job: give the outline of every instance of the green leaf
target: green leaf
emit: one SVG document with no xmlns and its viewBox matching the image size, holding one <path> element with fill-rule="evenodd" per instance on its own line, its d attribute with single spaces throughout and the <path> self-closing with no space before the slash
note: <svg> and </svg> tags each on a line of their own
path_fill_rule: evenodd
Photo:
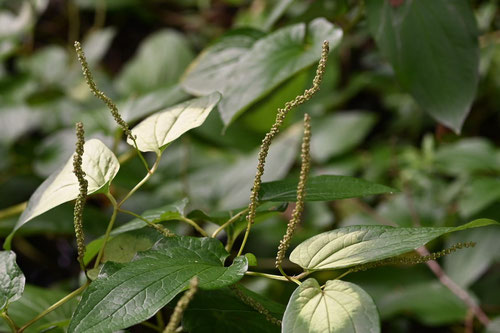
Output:
<svg viewBox="0 0 500 333">
<path fill-rule="evenodd" d="M 302 23 L 283 28 L 255 42 L 249 50 L 243 52 L 235 65 L 235 57 L 230 57 L 231 68 L 222 67 L 221 73 L 217 73 L 216 77 L 223 77 L 224 84 L 218 83 L 216 86 L 218 91 L 222 93 L 223 97 L 218 109 L 226 126 L 233 121 L 235 117 L 252 104 L 266 95 L 272 90 L 302 70 L 318 61 L 321 54 L 321 48 L 324 40 L 328 40 L 332 50 L 340 42 L 342 31 L 324 19 L 319 17 L 307 25 Z M 187 76 L 190 80 L 183 85 L 190 91 L 190 87 L 196 88 L 204 85 L 204 77 L 197 78 L 195 73 L 203 70 L 198 69 L 196 62 L 191 69 L 192 75 Z"/>
<path fill-rule="evenodd" d="M 500 200 L 500 177 L 482 177 L 470 180 L 464 188 L 464 192 L 458 200 L 458 211 L 462 217 L 466 218 L 478 213 L 483 209 Z"/>
<path fill-rule="evenodd" d="M 216 92 L 210 95 L 190 100 L 154 114 L 145 119 L 132 129 L 132 133 L 136 138 L 136 142 L 139 150 L 145 152 L 150 151 L 160 153 L 168 144 L 176 139 L 186 132 L 203 124 L 208 115 L 219 101 L 222 96 Z M 132 140 L 128 139 L 127 142 L 133 146 Z"/>
<path fill-rule="evenodd" d="M 307 180 L 306 189 L 305 201 L 327 201 L 364 196 L 398 192 L 397 190 L 386 186 L 373 183 L 360 179 L 348 176 L 326 175 L 311 177 Z M 298 179 L 287 179 L 285 180 L 275 181 L 262 184 L 259 194 L 259 200 L 264 201 L 296 201 L 296 191 Z"/>
<path fill-rule="evenodd" d="M 25 284 L 25 279 L 24 275 L 16 263 L 16 254 L 12 251 L 2 251 L 0 254 L 0 311 L 7 307 L 9 303 L 17 300 L 22 296 Z"/>
<path fill-rule="evenodd" d="M 397 228 L 389 226 L 353 226 L 341 228 L 316 235 L 297 246 L 290 255 L 290 260 L 307 270 L 323 270 L 344 268 L 393 257 L 413 250 L 442 235 L 452 232 L 491 225 L 500 225 L 496 221 L 485 219 L 479 219 L 457 227 L 434 227 L 412 228 Z"/>
<path fill-rule="evenodd" d="M 184 236 L 161 239 L 151 250 L 139 253 L 131 263 L 123 265 L 121 269 L 94 281 L 85 292 L 69 326 L 69 332 L 93 332 L 112 331 L 128 327 L 148 319 L 187 287 L 191 278 L 197 276 L 200 280 L 200 289 L 215 289 L 230 285 L 241 279 L 247 269 L 247 261 L 244 256 L 236 258 L 231 266 L 224 268 L 224 260 L 229 255 L 218 240 L 210 238 L 199 238 Z"/>
<path fill-rule="evenodd" d="M 376 117 L 374 113 L 363 112 L 359 111 L 351 111 L 349 112 L 337 113 L 325 118 L 318 119 L 312 123 L 313 135 L 311 139 L 311 155 L 313 159 L 320 162 L 324 162 L 333 157 L 349 151 L 363 141 L 363 140 L 375 124 Z"/>
<path fill-rule="evenodd" d="M 157 32 L 146 39 L 141 45 L 137 53 L 131 61 L 126 64 L 116 81 L 117 87 L 124 95 L 143 93 L 164 86 L 168 86 L 177 83 L 184 70 L 194 57 L 187 41 L 183 35 L 173 30 L 166 29 Z"/>
<path fill-rule="evenodd" d="M 79 186 L 78 181 L 73 172 L 73 158 L 71 157 L 63 167 L 57 170 L 38 187 L 29 200 L 27 207 L 20 217 L 13 230 L 6 240 L 4 246 L 5 249 L 10 248 L 10 242 L 16 230 L 35 217 L 40 215 L 49 210 L 66 202 L 76 199 L 79 193 Z M 116 156 L 99 140 L 93 139 L 86 142 L 84 146 L 84 150 L 82 168 L 85 173 L 88 184 L 88 195 L 93 194 L 107 187 L 118 171 L 120 166 Z"/>
<path fill-rule="evenodd" d="M 246 253 L 243 255 L 247 258 L 248 262 L 248 265 L 251 266 L 256 266 L 258 265 L 256 256 L 252 253 Z"/>
<path fill-rule="evenodd" d="M 326 282 L 323 290 L 316 280 L 311 278 L 306 280 L 293 292 L 286 309 L 283 319 L 282 332 L 293 333 L 311 333 L 316 332 L 331 333 L 336 332 L 363 333 L 367 332 L 374 333 L 380 332 L 380 322 L 376 307 L 372 299 L 365 291 L 355 284 L 339 280 L 331 280 Z"/>
<path fill-rule="evenodd" d="M 280 327 L 266 320 L 264 316 L 251 307 L 242 302 L 228 287 L 223 289 L 210 291 L 199 291 L 184 314 L 183 321 L 183 327 L 191 333 L 215 333 L 224 332 L 239 333 L 256 332 L 269 333 L 280 332 Z M 239 285 L 236 286 L 247 296 L 263 305 L 271 314 L 275 318 L 280 319 L 284 311 L 284 306 L 263 297 Z"/>
<path fill-rule="evenodd" d="M 154 209 L 148 210 L 141 214 L 142 217 L 153 223 L 159 223 L 165 221 L 176 220 L 183 216 L 184 216 L 184 210 L 188 201 L 186 198 L 170 204 Z M 134 218 L 134 219 L 115 229 L 110 234 L 110 240 L 119 235 L 132 231 L 144 228 L 148 226 L 147 223 L 138 218 Z M 87 265 L 97 254 L 103 242 L 103 236 L 87 244 L 83 262 Z"/>
<path fill-rule="evenodd" d="M 368 26 L 381 52 L 391 62 L 401 86 L 408 90 L 424 110 L 432 115 L 435 119 L 459 133 L 475 96 L 479 75 L 479 57 L 478 34 L 473 12 L 468 0 L 440 0 L 402 1 L 399 6 L 385 0 L 367 1 Z"/>
<path fill-rule="evenodd" d="M 239 60 L 244 54 L 248 52 L 255 42 L 265 34 L 257 30 L 247 28 L 245 29 L 238 29 L 231 31 L 222 37 L 202 52 L 193 62 L 188 69 L 182 80 L 182 87 L 191 94 L 198 95 L 206 95 L 216 91 L 223 91 L 226 85 L 226 82 L 237 66 Z"/>
<path fill-rule="evenodd" d="M 53 304 L 66 296 L 70 292 L 54 289 L 41 288 L 31 285 L 26 285 L 23 296 L 15 302 L 9 305 L 9 315 L 17 325 L 22 326 Z M 69 321 L 77 304 L 77 299 L 72 299 L 49 313 L 37 321 L 31 326 L 27 328 L 24 332 L 29 333 L 38 333 L 42 332 L 59 333 L 63 333 L 67 331 L 63 328 L 69 324 Z M 8 332 L 10 331 L 7 325 L 4 321 L 0 320 L 0 332 Z"/>
</svg>

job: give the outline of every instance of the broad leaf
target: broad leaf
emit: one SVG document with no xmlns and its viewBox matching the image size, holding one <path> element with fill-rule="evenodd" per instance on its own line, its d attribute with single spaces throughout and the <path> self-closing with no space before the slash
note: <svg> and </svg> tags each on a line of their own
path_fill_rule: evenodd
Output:
<svg viewBox="0 0 500 333">
<path fill-rule="evenodd" d="M 139 149 L 144 152 L 150 151 L 159 154 L 168 144 L 176 139 L 186 132 L 201 125 L 215 106 L 220 101 L 221 95 L 216 92 L 210 95 L 190 100 L 154 114 L 144 120 L 132 129 L 132 133 L 136 138 L 136 142 Z M 128 138 L 127 142 L 133 146 L 133 141 Z"/>
<path fill-rule="evenodd" d="M 64 166 L 56 171 L 40 185 L 30 198 L 27 207 L 19 219 L 14 229 L 5 241 L 4 248 L 8 249 L 12 238 L 16 230 L 35 217 L 63 203 L 76 199 L 79 193 L 79 186 L 78 181 L 73 172 L 73 158 L 70 158 Z M 105 189 L 118 172 L 120 166 L 118 161 L 114 154 L 100 141 L 95 138 L 86 142 L 84 146 L 84 150 L 82 168 L 86 175 L 85 177 L 88 182 L 88 193 L 89 195 Z"/>
<path fill-rule="evenodd" d="M 404 88 L 409 91 L 424 110 L 428 112 L 436 119 L 456 132 L 460 131 L 474 98 L 479 78 L 479 50 L 476 25 L 473 12 L 468 0 L 433 0 L 403 1 L 397 5 L 385 0 L 373 0 L 367 2 L 368 26 L 379 48 L 392 65 L 399 81 Z"/>
<path fill-rule="evenodd" d="M 295 248 L 290 256 L 290 260 L 307 270 L 315 270 L 338 269 L 380 260 L 396 256 L 411 251 L 444 234 L 467 229 L 492 225 L 499 226 L 497 222 L 487 219 L 478 219 L 458 227 L 433 227 L 411 228 L 397 228 L 389 226 L 353 226 L 341 228 L 323 233 L 306 240 Z"/>
<path fill-rule="evenodd" d="M 237 66 L 239 60 L 244 54 L 248 52 L 256 41 L 264 36 L 265 34 L 257 30 L 247 28 L 245 29 L 238 29 L 230 32 L 223 36 L 212 45 L 205 49 L 189 67 L 182 81 L 182 85 L 185 90 L 195 95 L 204 95 L 209 94 L 215 91 L 222 91 L 226 86 L 227 81 Z"/>
<path fill-rule="evenodd" d="M 32 285 L 26 285 L 23 296 L 15 302 L 9 305 L 9 315 L 17 325 L 22 326 L 46 309 L 70 293 L 61 290 L 40 288 Z M 69 324 L 69 321 L 77 304 L 76 298 L 74 298 L 52 311 L 29 327 L 23 332 L 30 333 L 38 333 L 42 332 L 59 333 L 66 333 L 65 327 Z M 4 321 L 0 319 L 0 332 L 10 332 L 10 329 Z"/>
<path fill-rule="evenodd" d="M 69 326 L 69 332 L 93 332 L 112 331 L 128 327 L 148 319 L 187 287 L 191 278 L 197 276 L 200 281 L 200 289 L 217 289 L 234 283 L 241 279 L 247 269 L 247 261 L 244 256 L 236 258 L 231 266 L 224 268 L 224 260 L 229 255 L 218 240 L 210 238 L 198 238 L 185 236 L 161 239 L 151 250 L 139 253 L 131 263 L 124 265 L 113 273 L 99 278 L 93 282 L 85 292 Z"/>
<path fill-rule="evenodd" d="M 183 326 L 189 333 L 217 333 L 221 332 L 242 333 L 252 332 L 267 333 L 280 332 L 280 327 L 266 320 L 265 316 L 261 314 L 245 303 L 228 288 L 211 291 L 199 291 L 184 314 L 183 321 Z M 250 291 L 242 286 L 238 285 L 236 286 L 248 297 L 260 303 L 275 319 L 281 319 L 284 311 L 284 306 L 274 302 Z"/>
<path fill-rule="evenodd" d="M 16 263 L 16 254 L 11 251 L 2 251 L 0 254 L 0 313 L 11 302 L 15 301 L 22 296 L 25 284 L 25 279 L 24 275 Z"/>
<path fill-rule="evenodd" d="M 155 33 L 146 39 L 141 45 L 137 53 L 131 61 L 126 64 L 116 81 L 117 86 L 121 93 L 125 95 L 144 93 L 157 88 L 171 85 L 176 83 L 193 57 L 189 44 L 183 35 L 173 30 L 164 29 Z"/>
<path fill-rule="evenodd" d="M 291 333 L 313 333 L 317 332 L 328 333 L 338 332 L 353 333 L 363 333 L 367 332 L 374 333 L 380 332 L 380 322 L 377 310 L 372 299 L 365 291 L 355 284 L 339 280 L 331 280 L 326 282 L 323 290 L 315 279 L 307 279 L 293 293 L 287 306 L 283 319 L 282 332 Z"/>
<path fill-rule="evenodd" d="M 372 195 L 399 192 L 396 190 L 386 186 L 373 183 L 360 179 L 348 176 L 326 175 L 311 177 L 307 180 L 306 189 L 305 201 L 327 201 Z M 262 184 L 259 194 L 259 200 L 264 201 L 287 202 L 296 201 L 296 191 L 298 179 L 287 179 L 285 180 L 275 181 Z"/>
<path fill-rule="evenodd" d="M 177 220 L 180 217 L 184 215 L 184 210 L 187 203 L 187 199 L 183 199 L 173 203 L 158 208 L 145 211 L 141 216 L 149 221 L 153 223 L 159 223 L 165 221 Z M 110 234 L 110 240 L 119 235 L 132 231 L 144 228 L 148 226 L 148 224 L 137 217 L 127 223 L 113 230 Z M 91 261 L 98 252 L 103 242 L 103 236 L 87 244 L 84 259 L 84 263 L 87 264 Z"/>
<path fill-rule="evenodd" d="M 313 135 L 311 139 L 311 155 L 313 159 L 320 162 L 324 162 L 333 157 L 349 151 L 363 141 L 363 140 L 375 124 L 376 117 L 374 113 L 363 112 L 359 111 L 350 111 L 348 112 L 336 113 L 328 117 L 318 119 L 312 123 Z"/>
<path fill-rule="evenodd" d="M 302 23 L 283 28 L 255 42 L 248 52 L 236 51 L 243 55 L 237 60 L 237 64 L 233 65 L 237 54 L 228 57 L 232 67 L 222 66 L 219 73 L 210 75 L 218 77 L 224 76 L 224 84 L 217 83 L 216 87 L 224 96 L 218 107 L 224 122 L 227 126 L 239 114 L 245 109 L 275 88 L 302 70 L 319 60 L 323 40 L 329 40 L 331 49 L 338 45 L 342 35 L 341 30 L 324 19 L 318 18 L 307 25 Z M 198 70 L 196 62 L 191 68 L 191 72 L 188 76 L 189 80 L 184 82 L 184 87 L 189 91 L 196 92 L 205 82 L 205 76 L 196 77 L 195 72 L 203 72 L 203 67 Z M 210 65 L 214 66 L 219 61 L 213 60 L 200 62 L 202 66 Z M 248 40 L 243 47 L 246 48 L 252 41 Z M 234 49 L 232 45 L 228 49 Z"/>
</svg>

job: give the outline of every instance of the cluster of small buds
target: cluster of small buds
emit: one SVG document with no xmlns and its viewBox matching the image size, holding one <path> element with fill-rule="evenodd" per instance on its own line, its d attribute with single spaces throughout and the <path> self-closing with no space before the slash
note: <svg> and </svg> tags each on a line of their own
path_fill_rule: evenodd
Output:
<svg viewBox="0 0 500 333">
<path fill-rule="evenodd" d="M 255 219 L 258 199 L 258 195 L 265 166 L 265 161 L 267 157 L 272 140 L 279 132 L 281 126 L 286 116 L 291 109 L 302 104 L 311 98 L 320 88 L 320 84 L 324 74 L 329 51 L 329 42 L 324 40 L 322 47 L 322 53 L 313 82 L 313 86 L 305 91 L 302 95 L 297 96 L 294 100 L 285 103 L 285 107 L 278 109 L 277 115 L 274 123 L 271 128 L 262 141 L 258 157 L 258 161 L 257 170 L 250 197 L 249 212 L 246 218 L 249 224 L 253 224 Z"/>
<path fill-rule="evenodd" d="M 301 152 L 301 167 L 299 181 L 297 188 L 297 196 L 296 205 L 294 209 L 285 234 L 279 245 L 275 264 L 276 268 L 281 267 L 282 262 L 289 247 L 291 239 L 301 218 L 304 206 L 304 202 L 306 189 L 306 184 L 310 168 L 310 145 L 311 135 L 310 116 L 307 114 L 304 115 L 304 131 Z"/>
<path fill-rule="evenodd" d="M 83 75 L 84 75 L 86 82 L 92 92 L 95 96 L 103 101 L 110 110 L 112 115 L 116 122 L 130 139 L 135 142 L 135 139 L 131 132 L 128 125 L 122 118 L 115 103 L 106 95 L 101 91 L 98 88 L 93 78 L 93 76 L 90 70 L 84 53 L 80 43 L 77 41 L 75 41 L 74 45 L 78 58 L 79 62 L 81 63 Z"/>
<path fill-rule="evenodd" d="M 266 320 L 276 325 L 281 326 L 282 322 L 271 314 L 268 309 L 267 309 L 261 304 L 259 302 L 243 293 L 236 285 L 233 285 L 229 287 L 242 301 L 243 302 L 257 311 L 264 316 Z"/>
<path fill-rule="evenodd" d="M 193 277 L 190 282 L 189 288 L 179 300 L 176 305 L 176 306 L 164 331 L 164 333 L 172 333 L 176 332 L 177 328 L 181 322 L 183 314 L 186 309 L 193 298 L 198 289 L 199 281 L 197 277 Z"/>
<path fill-rule="evenodd" d="M 175 234 L 167 228 L 160 224 L 156 223 L 148 223 L 148 227 L 149 226 L 153 228 L 163 235 L 165 237 L 171 237 L 175 236 Z"/>
<path fill-rule="evenodd" d="M 85 138 L 84 137 L 84 128 L 82 123 L 78 122 L 76 125 L 76 134 L 77 138 L 76 147 L 76 151 L 73 157 L 73 171 L 78 180 L 79 186 L 79 194 L 76 200 L 74 210 L 74 225 L 76 237 L 78 254 L 78 259 L 81 265 L 83 265 L 83 258 L 85 250 L 85 246 L 83 228 L 83 213 L 85 202 L 87 196 L 88 182 L 85 178 L 85 173 L 82 168 Z"/>
<path fill-rule="evenodd" d="M 435 260 L 439 258 L 452 253 L 460 249 L 465 248 L 473 247 L 477 244 L 474 242 L 468 242 L 462 243 L 460 242 L 447 249 L 424 256 L 420 256 L 416 255 L 415 256 L 397 257 L 390 258 L 371 263 L 363 264 L 355 267 L 351 269 L 351 273 L 352 272 L 364 271 L 372 268 L 394 264 L 411 265 L 423 263 L 431 260 Z"/>
</svg>

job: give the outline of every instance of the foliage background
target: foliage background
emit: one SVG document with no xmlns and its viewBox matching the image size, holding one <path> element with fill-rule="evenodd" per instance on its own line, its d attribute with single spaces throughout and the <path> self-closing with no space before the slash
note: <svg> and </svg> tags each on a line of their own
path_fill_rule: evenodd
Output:
<svg viewBox="0 0 500 333">
<path fill-rule="evenodd" d="M 403 226 L 452 226 L 482 216 L 500 221 L 500 98 L 500 47 L 498 35 L 500 20 L 497 1 L 472 1 L 480 36 L 480 77 L 476 97 L 459 136 L 429 117 L 398 83 L 388 62 L 382 57 L 368 31 L 367 23 L 357 1 L 171 0 L 88 0 L 18 1 L 0 0 L 0 237 L 7 236 L 19 216 L 10 214 L 8 208 L 26 201 L 39 184 L 74 151 L 74 122 L 84 121 L 88 137 L 98 137 L 121 154 L 126 151 L 125 143 L 115 140 L 114 125 L 106 109 L 91 94 L 84 83 L 71 42 L 82 39 L 89 61 L 100 87 L 117 102 L 126 118 L 133 123 L 150 113 L 189 98 L 180 83 L 189 64 L 206 47 L 232 28 L 243 27 L 272 31 L 288 25 L 323 17 L 345 29 L 342 43 L 330 56 L 326 77 L 318 96 L 289 115 L 283 137 L 275 143 L 265 175 L 268 180 L 297 176 L 300 123 L 304 111 L 313 115 L 312 174 L 352 175 L 402 190 L 395 195 L 322 203 L 309 202 L 295 244 L 320 232 L 345 225 L 393 223 Z M 215 111 L 206 123 L 169 147 L 159 171 L 150 182 L 127 203 L 127 209 L 140 212 L 189 198 L 188 210 L 195 208 L 210 212 L 239 208 L 246 205 L 253 178 L 258 144 L 274 119 L 276 109 L 309 86 L 315 68 L 306 68 L 252 105 L 226 129 Z M 460 332 L 471 325 L 466 306 L 437 280 L 424 264 L 413 267 L 380 268 L 346 278 L 359 284 L 374 298 L 383 320 L 383 332 Z M 47 302 L 47 291 L 37 287 L 51 287 L 51 298 L 79 284 L 72 221 L 72 204 L 67 204 L 41 216 L 18 232 L 13 248 L 30 285 L 26 292 L 28 303 Z M 477 247 L 445 257 L 441 263 L 448 275 L 475 296 L 491 319 L 500 314 L 500 236 L 498 228 L 486 228 L 452 236 L 431 244 L 436 250 L 459 241 L 476 241 Z M 247 249 L 261 258 L 257 269 L 272 271 L 277 244 L 285 230 L 290 207 L 282 214 L 276 214 L 255 226 Z M 104 233 L 110 208 L 105 198 L 92 197 L 85 213 L 85 230 L 89 240 Z M 285 305 L 292 290 L 287 284 L 253 278 L 244 281 L 249 288 Z M 133 159 L 123 165 L 114 183 L 114 193 L 123 193 L 144 176 L 140 161 Z M 178 224 L 176 231 L 189 234 L 190 230 Z M 147 331 L 143 326 L 130 332 Z M 327 280 L 331 272 L 317 278 Z M 121 224 L 128 218 L 120 216 Z"/>
</svg>

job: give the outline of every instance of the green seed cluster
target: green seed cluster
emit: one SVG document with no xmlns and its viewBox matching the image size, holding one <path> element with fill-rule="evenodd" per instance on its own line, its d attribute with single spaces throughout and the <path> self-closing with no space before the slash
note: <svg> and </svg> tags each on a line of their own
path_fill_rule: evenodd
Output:
<svg viewBox="0 0 500 333">
<path fill-rule="evenodd" d="M 298 186 L 297 187 L 297 196 L 296 205 L 292 213 L 292 216 L 288 224 L 286 232 L 279 245 L 275 265 L 277 268 L 281 267 L 282 262 L 289 247 L 291 239 L 301 218 L 304 206 L 305 190 L 307 180 L 310 168 L 310 143 L 311 135 L 310 116 L 306 113 L 304 116 L 304 131 L 301 152 L 301 168 Z"/>
<path fill-rule="evenodd" d="M 163 235 L 165 237 L 171 237 L 175 236 L 175 234 L 169 230 L 169 229 L 160 224 L 150 222 L 152 223 L 148 223 L 148 227 L 149 226 L 153 228 Z"/>
<path fill-rule="evenodd" d="M 84 143 L 85 143 L 83 123 L 79 122 L 76 125 L 76 134 L 77 138 L 76 147 L 76 151 L 73 157 L 73 171 L 78 180 L 79 186 L 79 194 L 76 200 L 74 210 L 74 225 L 76 237 L 78 254 L 78 259 L 81 265 L 83 265 L 83 258 L 85 251 L 85 246 L 83 228 L 83 213 L 88 187 L 88 182 L 85 178 L 85 173 L 82 169 L 82 157 L 84 153 Z"/>
<path fill-rule="evenodd" d="M 183 314 L 190 302 L 194 297 L 195 293 L 197 292 L 198 288 L 199 281 L 197 277 L 193 277 L 190 282 L 189 290 L 185 292 L 178 302 L 171 317 L 170 318 L 169 322 L 164 331 L 164 333 L 174 333 L 179 325 L 182 319 Z"/>
<path fill-rule="evenodd" d="M 119 112 L 117 107 L 111 99 L 101 91 L 98 88 L 93 78 L 93 76 L 90 70 L 84 53 L 80 43 L 77 41 L 75 41 L 74 45 L 78 58 L 79 62 L 81 63 L 83 75 L 84 75 L 86 82 L 92 92 L 95 96 L 103 101 L 110 110 L 112 115 L 116 122 L 130 139 L 135 142 L 135 139 L 132 134 L 127 123 L 123 120 Z"/>
<path fill-rule="evenodd" d="M 268 309 L 267 309 L 261 304 L 259 302 L 243 293 L 236 285 L 231 285 L 230 288 L 243 302 L 257 311 L 264 316 L 266 320 L 276 325 L 281 326 L 282 322 L 271 314 Z"/>
<path fill-rule="evenodd" d="M 258 157 L 258 161 L 257 170 L 250 197 L 249 212 L 246 218 L 249 224 L 254 224 L 258 200 L 258 194 L 260 189 L 261 181 L 264 171 L 266 157 L 267 157 L 272 140 L 279 132 L 281 126 L 286 116 L 291 109 L 302 104 L 311 98 L 320 88 L 320 84 L 322 80 L 325 69 L 329 51 L 329 41 L 324 41 L 323 43 L 321 56 L 313 82 L 313 86 L 305 91 L 302 95 L 297 96 L 294 100 L 285 103 L 285 107 L 278 109 L 277 115 L 274 123 L 271 128 L 262 141 Z"/>
<path fill-rule="evenodd" d="M 456 244 L 451 247 L 438 252 L 432 253 L 430 255 L 422 256 L 414 255 L 416 256 L 398 257 L 390 258 L 371 263 L 363 264 L 355 267 L 351 269 L 351 273 L 352 272 L 364 271 L 372 268 L 394 264 L 410 265 L 423 263 L 431 260 L 435 260 L 439 258 L 452 253 L 460 249 L 465 248 L 473 247 L 477 244 L 474 242 L 469 242 L 461 243 L 461 242 Z"/>
</svg>

